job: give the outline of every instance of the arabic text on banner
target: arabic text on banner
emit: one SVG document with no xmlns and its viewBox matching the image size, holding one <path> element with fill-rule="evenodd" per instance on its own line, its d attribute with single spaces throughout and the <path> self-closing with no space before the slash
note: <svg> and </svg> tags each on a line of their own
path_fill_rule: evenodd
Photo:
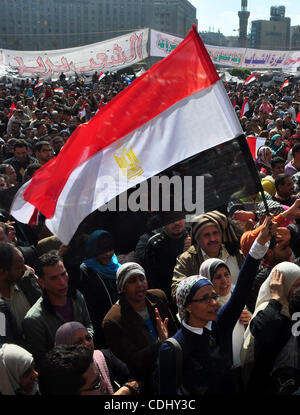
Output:
<svg viewBox="0 0 300 415">
<path fill-rule="evenodd" d="M 143 29 L 122 36 L 105 41 L 79 47 L 62 50 L 36 51 L 19 51 L 0 49 L 0 64 L 16 70 L 19 77 L 36 77 L 45 78 L 62 73 L 69 75 L 76 73 L 81 74 L 87 74 L 95 72 L 117 71 L 140 61 L 148 57 L 147 49 L 149 29 Z"/>
<path fill-rule="evenodd" d="M 278 51 L 262 50 L 246 48 L 238 48 L 222 47 L 209 45 L 205 45 L 214 64 L 235 67 L 269 69 L 276 68 L 291 69 L 289 68 L 300 66 L 300 51 Z M 177 37 L 161 32 L 150 30 L 150 56 L 165 57 L 181 42 L 182 38 Z"/>
</svg>

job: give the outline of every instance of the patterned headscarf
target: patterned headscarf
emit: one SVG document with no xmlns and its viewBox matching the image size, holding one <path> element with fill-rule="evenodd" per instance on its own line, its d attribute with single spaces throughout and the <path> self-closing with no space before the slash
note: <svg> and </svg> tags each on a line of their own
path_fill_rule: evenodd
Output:
<svg viewBox="0 0 300 415">
<path fill-rule="evenodd" d="M 261 146 L 258 150 L 256 160 L 258 162 L 269 168 L 271 168 L 270 160 L 269 162 L 266 158 L 266 154 L 267 150 L 268 150 L 272 151 L 270 147 L 266 146 Z"/>
<path fill-rule="evenodd" d="M 280 214 L 284 212 L 284 208 L 281 205 L 281 204 L 273 200 L 266 200 L 270 213 L 275 215 L 275 216 Z M 265 215 L 266 213 L 266 208 L 264 202 L 261 202 L 257 204 L 256 210 L 256 214 L 259 216 Z"/>
<path fill-rule="evenodd" d="M 176 295 L 176 302 L 178 309 L 179 316 L 181 321 L 185 321 L 188 316 L 186 309 L 186 307 L 189 303 L 189 302 L 193 297 L 199 288 L 206 285 L 213 285 L 211 281 L 206 278 L 199 275 L 196 275 L 188 277 L 180 282 L 177 288 Z"/>
<path fill-rule="evenodd" d="M 237 242 L 238 240 L 233 227 L 226 216 L 218 211 L 217 210 L 209 212 L 194 217 L 191 222 L 191 243 L 194 244 L 196 243 L 197 237 L 202 230 L 207 226 L 212 226 L 214 225 L 218 227 L 222 234 L 222 242 L 225 243 Z"/>
</svg>

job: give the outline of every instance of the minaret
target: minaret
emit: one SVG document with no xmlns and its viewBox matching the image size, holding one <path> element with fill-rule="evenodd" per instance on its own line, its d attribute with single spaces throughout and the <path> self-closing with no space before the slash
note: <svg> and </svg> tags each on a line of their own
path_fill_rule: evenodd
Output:
<svg viewBox="0 0 300 415">
<path fill-rule="evenodd" d="M 247 0 L 241 0 L 241 11 L 238 12 L 239 20 L 240 20 L 239 29 L 239 47 L 246 47 L 247 45 L 247 33 L 248 19 L 250 15 L 250 13 L 247 9 Z"/>
</svg>

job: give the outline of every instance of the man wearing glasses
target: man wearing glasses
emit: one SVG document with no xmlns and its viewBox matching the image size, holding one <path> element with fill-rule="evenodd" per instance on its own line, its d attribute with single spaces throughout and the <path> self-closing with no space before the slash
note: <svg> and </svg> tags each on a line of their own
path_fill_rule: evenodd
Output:
<svg viewBox="0 0 300 415">
<path fill-rule="evenodd" d="M 39 363 L 37 368 L 39 376 L 39 387 L 42 395 L 103 395 L 102 389 L 103 380 L 99 370 L 93 359 L 93 350 L 84 345 L 61 345 L 56 346 L 43 356 Z M 114 395 L 134 395 L 139 393 L 139 387 L 137 382 L 133 381 L 122 386 Z"/>
</svg>

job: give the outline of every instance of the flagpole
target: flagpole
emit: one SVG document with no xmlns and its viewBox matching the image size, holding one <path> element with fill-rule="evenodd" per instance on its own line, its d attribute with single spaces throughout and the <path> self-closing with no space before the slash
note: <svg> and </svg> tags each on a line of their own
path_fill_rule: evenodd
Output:
<svg viewBox="0 0 300 415">
<path fill-rule="evenodd" d="M 262 197 L 262 201 L 263 200 L 266 211 L 266 215 L 269 216 L 270 216 L 270 213 L 268 205 L 266 199 L 264 191 L 262 187 L 261 183 L 260 181 L 260 185 L 261 189 L 260 192 Z"/>
<path fill-rule="evenodd" d="M 246 138 L 244 134 L 240 136 L 237 139 L 244 154 L 248 154 L 247 160 L 250 172 L 251 170 L 255 181 L 260 193 L 261 193 L 262 200 L 264 204 L 267 216 L 270 216 L 270 213 L 269 209 L 261 182 L 260 178 L 251 153 Z"/>
</svg>

